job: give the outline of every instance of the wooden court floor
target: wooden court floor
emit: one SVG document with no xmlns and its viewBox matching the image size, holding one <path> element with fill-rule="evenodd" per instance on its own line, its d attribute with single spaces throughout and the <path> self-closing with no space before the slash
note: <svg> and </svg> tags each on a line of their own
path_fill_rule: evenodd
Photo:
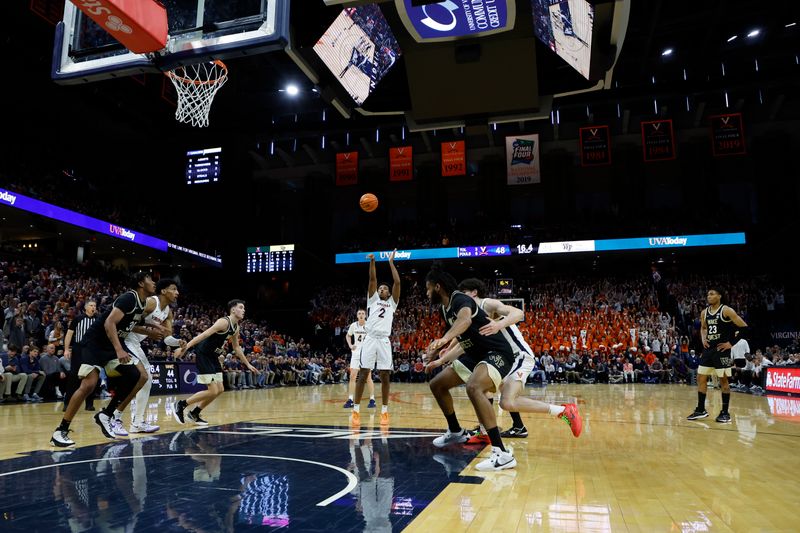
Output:
<svg viewBox="0 0 800 533">
<path fill-rule="evenodd" d="M 582 531 L 683 532 L 716 531 L 757 532 L 800 532 L 800 399 L 763 397 L 732 393 L 732 424 L 720 425 L 713 420 L 720 407 L 720 391 L 709 391 L 709 418 L 691 422 L 685 419 L 696 403 L 696 389 L 682 385 L 558 385 L 525 389 L 530 396 L 554 403 L 578 401 L 584 420 L 583 434 L 576 440 L 563 422 L 541 415 L 523 415 L 530 433 L 529 438 L 510 440 L 519 467 L 499 473 L 480 473 L 473 467 L 490 449 L 472 446 L 470 453 L 457 450 L 436 457 L 429 440 L 447 426 L 426 384 L 392 384 L 391 430 L 379 433 L 379 411 L 363 408 L 361 432 L 348 429 L 348 410 L 341 408 L 347 393 L 346 384 L 227 392 L 203 414 L 212 426 L 200 430 L 219 440 L 183 445 L 178 432 L 193 428 L 178 425 L 166 409 L 176 397 L 152 396 L 148 411 L 149 421 L 162 425 L 149 447 L 162 439 L 170 457 L 210 449 L 238 452 L 198 454 L 224 456 L 221 463 L 242 471 L 246 457 L 262 457 L 238 447 L 238 439 L 250 439 L 263 456 L 301 456 L 316 464 L 329 463 L 358 474 L 355 459 L 365 472 L 392 472 L 384 516 L 375 518 L 352 489 L 350 503 L 333 502 L 316 522 L 285 518 L 262 519 L 260 531 L 276 529 L 299 530 L 450 532 Z M 45 497 L 25 493 L 38 490 L 15 478 L 58 469 L 57 478 L 63 479 L 72 460 L 54 455 L 48 439 L 61 417 L 61 404 L 0 405 L 0 488 L 17 491 L 13 501 Z M 108 445 L 86 411 L 81 411 L 73 424 L 76 454 L 93 454 L 81 463 L 104 461 Z M 463 387 L 454 391 L 457 412 L 465 428 L 477 423 Z M 286 509 L 317 509 L 316 494 L 296 493 Z M 59 524 L 63 501 L 47 496 L 38 506 L 52 505 L 52 524 Z M 283 474 L 308 476 L 299 485 L 315 485 L 315 474 L 293 468 Z M 247 523 L 234 520 L 211 530 L 249 530 Z M 6 520 L 0 531 L 22 529 L 19 522 Z M 381 441 L 393 445 L 379 466 Z M 308 439 L 289 439 L 280 432 L 302 432 Z M 116 462 L 113 471 L 123 473 L 131 464 Z M 156 489 L 151 488 L 147 506 L 156 506 Z M 37 531 L 35 514 L 27 523 L 26 531 Z M 511 425 L 507 414 L 500 414 L 500 427 Z M 142 520 L 131 531 L 149 531 Z M 439 477 L 441 481 L 422 488 L 428 478 Z M 195 473 L 193 487 L 206 480 Z M 0 498 L 4 513 L 9 513 L 9 503 Z"/>
</svg>

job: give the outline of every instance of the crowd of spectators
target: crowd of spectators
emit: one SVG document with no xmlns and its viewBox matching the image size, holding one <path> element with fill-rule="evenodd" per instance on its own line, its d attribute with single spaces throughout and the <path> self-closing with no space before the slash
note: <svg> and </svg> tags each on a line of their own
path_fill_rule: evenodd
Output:
<svg viewBox="0 0 800 533">
<path fill-rule="evenodd" d="M 81 314 L 87 301 L 96 301 L 101 312 L 110 306 L 117 295 L 127 290 L 118 272 L 95 265 L 76 267 L 52 266 L 45 268 L 28 261 L 0 261 L 0 354 L 3 370 L 0 374 L 0 401 L 22 401 L 33 402 L 61 397 L 71 354 L 65 348 L 66 333 L 73 319 Z M 251 364 L 263 371 L 260 376 L 252 376 L 243 370 L 238 359 L 229 354 L 222 361 L 228 383 L 233 388 L 255 388 L 338 382 L 346 375 L 349 362 L 342 350 L 321 349 L 316 351 L 302 338 L 296 339 L 273 329 L 264 321 L 246 319 L 240 330 L 240 344 Z M 188 340 L 208 328 L 215 319 L 225 314 L 223 308 L 194 299 L 186 298 L 174 311 L 175 336 Z M 175 358 L 171 348 L 147 339 L 143 343 L 151 362 L 194 361 L 193 351 Z"/>
<path fill-rule="evenodd" d="M 557 279 L 534 283 L 520 282 L 517 296 L 526 303 L 526 319 L 518 325 L 536 356 L 536 367 L 528 379 L 541 382 L 612 383 L 631 381 L 651 383 L 694 383 L 701 350 L 699 315 L 706 304 L 706 291 L 712 287 L 725 287 L 726 301 L 746 320 L 754 310 L 773 312 L 785 305 L 783 288 L 764 279 L 724 276 L 712 278 L 678 277 L 666 283 L 666 291 L 681 303 L 679 317 L 660 309 L 658 292 L 650 278 L 585 278 Z M 392 337 L 395 357 L 399 364 L 396 374 L 406 380 L 424 379 L 424 374 L 414 374 L 414 367 L 422 364 L 422 354 L 429 343 L 443 333 L 444 327 L 436 311 L 427 304 L 422 287 L 416 286 L 404 290 L 395 318 Z M 310 319 L 320 327 L 332 328 L 336 337 L 345 330 L 365 300 L 363 288 L 332 287 L 321 290 L 311 302 Z M 764 365 L 776 360 L 793 364 L 800 361 L 797 347 L 764 346 Z"/>
<path fill-rule="evenodd" d="M 708 286 L 726 286 L 726 299 L 746 321 L 751 310 L 775 311 L 785 305 L 782 288 L 758 279 L 708 279 L 693 277 L 670 280 L 667 288 L 679 303 L 681 316 L 675 317 L 659 309 L 657 293 L 648 278 L 571 278 L 519 284 L 519 295 L 526 305 L 526 319 L 519 324 L 538 361 L 529 379 L 542 382 L 615 383 L 627 381 L 692 383 L 700 350 L 698 317 Z M 0 383 L 3 400 L 37 401 L 61 396 L 63 379 L 69 368 L 69 354 L 64 351 L 66 332 L 87 301 L 95 300 L 102 313 L 125 288 L 122 273 L 95 265 L 43 267 L 28 261 L 0 261 L 0 352 L 3 367 Z M 247 318 L 241 327 L 240 344 L 249 361 L 262 372 L 252 376 L 230 352 L 221 357 L 228 387 L 238 389 L 337 383 L 346 379 L 350 355 L 343 337 L 358 308 L 365 303 L 364 287 L 334 287 L 322 288 L 310 303 L 309 323 L 332 332 L 331 338 L 315 337 L 312 342 L 284 334 L 263 321 Z M 395 363 L 394 380 L 419 383 L 427 379 L 422 358 L 426 346 L 445 331 L 437 311 L 428 304 L 422 285 L 412 283 L 405 285 L 394 321 L 392 340 Z M 223 308 L 184 295 L 174 310 L 175 336 L 188 340 L 203 331 L 225 312 Z M 761 346 L 743 370 L 737 372 L 737 383 L 748 387 L 757 386 L 763 366 L 799 363 L 798 347 Z M 151 361 L 193 361 L 192 351 L 177 358 L 169 347 L 148 339 L 143 342 Z"/>
</svg>

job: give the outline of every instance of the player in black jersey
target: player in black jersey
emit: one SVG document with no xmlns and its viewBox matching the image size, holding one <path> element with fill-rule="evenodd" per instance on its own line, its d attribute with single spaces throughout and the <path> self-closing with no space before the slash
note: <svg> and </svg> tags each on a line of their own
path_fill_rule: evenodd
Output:
<svg viewBox="0 0 800 533">
<path fill-rule="evenodd" d="M 730 389 L 729 378 L 732 374 L 731 347 L 739 340 L 746 337 L 747 325 L 743 319 L 731 308 L 721 303 L 722 296 L 719 290 L 712 289 L 707 292 L 708 307 L 701 312 L 701 332 L 702 342 L 705 349 L 701 357 L 698 369 L 698 404 L 695 410 L 687 419 L 692 420 L 706 418 L 708 414 L 705 408 L 705 402 L 707 390 L 707 383 L 709 376 L 715 375 L 719 376 L 722 393 L 722 410 L 716 419 L 717 423 L 731 423 L 731 418 L 729 413 Z"/>
<path fill-rule="evenodd" d="M 433 441 L 435 446 L 442 447 L 452 443 L 464 443 L 468 438 L 468 434 L 460 425 L 455 414 L 452 397 L 449 390 L 465 382 L 467 392 L 480 422 L 486 430 L 492 444 L 491 457 L 475 466 L 479 470 L 497 471 L 516 467 L 516 461 L 513 456 L 503 445 L 492 404 L 488 400 L 486 393 L 498 391 L 503 378 L 510 372 L 516 356 L 513 342 L 504 330 L 491 335 L 482 335 L 479 329 L 490 323 L 490 319 L 471 297 L 458 291 L 456 279 L 434 266 L 426 277 L 426 292 L 432 304 L 441 304 L 441 313 L 450 328 L 442 337 L 432 342 L 426 355 L 428 361 L 457 338 L 463 354 L 448 367 L 431 380 L 430 387 L 448 423 L 448 431 Z"/>
<path fill-rule="evenodd" d="M 82 364 L 78 370 L 78 376 L 81 380 L 81 384 L 71 398 L 61 423 L 53 434 L 51 441 L 55 446 L 65 447 L 75 444 L 68 435 L 71 422 L 87 395 L 93 391 L 99 378 L 99 370 L 104 367 L 109 377 L 109 385 L 115 389 L 115 395 L 106 407 L 94 416 L 95 421 L 107 438 L 114 439 L 115 435 L 111 424 L 116 410 L 123 401 L 129 401 L 135 389 L 142 381 L 140 370 L 135 364 L 131 364 L 131 354 L 124 347 L 124 338 L 142 323 L 147 297 L 155 293 L 155 285 L 149 273 L 139 272 L 132 277 L 130 285 L 132 289 L 117 297 L 112 307 L 91 325 L 81 341 Z"/>
<path fill-rule="evenodd" d="M 186 419 L 198 425 L 205 426 L 209 424 L 200 417 L 200 412 L 224 392 L 224 384 L 222 370 L 219 358 L 224 352 L 224 345 L 229 338 L 235 354 L 253 374 L 259 374 L 258 370 L 249 363 L 239 344 L 239 325 L 245 314 L 245 301 L 236 299 L 228 302 L 229 316 L 218 319 L 212 326 L 188 342 L 185 348 L 174 351 L 176 359 L 183 352 L 195 347 L 196 363 L 198 370 L 198 382 L 208 386 L 207 390 L 196 393 L 185 400 L 176 401 L 173 405 L 173 414 L 177 422 L 184 424 Z M 189 405 L 195 405 L 195 408 L 187 413 L 184 412 Z"/>
</svg>

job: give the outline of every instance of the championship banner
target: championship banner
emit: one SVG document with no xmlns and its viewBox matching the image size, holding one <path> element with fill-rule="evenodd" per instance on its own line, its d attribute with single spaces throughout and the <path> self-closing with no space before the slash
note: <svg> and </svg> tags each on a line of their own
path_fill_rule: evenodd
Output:
<svg viewBox="0 0 800 533">
<path fill-rule="evenodd" d="M 358 152 L 348 152 L 344 153 L 336 153 L 336 186 L 342 186 L 353 185 L 357 184 L 358 178 Z"/>
<path fill-rule="evenodd" d="M 610 140 L 609 126 L 605 125 L 603 126 L 595 126 L 580 128 L 579 135 L 581 162 L 581 166 L 593 166 L 608 165 L 611 163 Z"/>
<path fill-rule="evenodd" d="M 444 142 L 441 144 L 442 166 L 442 176 L 461 176 L 466 174 L 465 141 L 454 141 L 452 142 Z"/>
<path fill-rule="evenodd" d="M 718 115 L 710 117 L 711 126 L 712 148 L 712 152 L 715 157 L 746 154 L 746 150 L 741 113 Z"/>
<path fill-rule="evenodd" d="M 644 161 L 647 162 L 668 160 L 672 160 L 676 158 L 674 134 L 672 120 L 659 120 L 641 122 Z"/>
<path fill-rule="evenodd" d="M 390 148 L 389 156 L 390 164 L 390 181 L 407 181 L 413 179 L 413 150 L 412 146 L 405 146 L 401 147 L 394 147 Z"/>
<path fill-rule="evenodd" d="M 539 183 L 541 182 L 540 172 L 539 143 L 539 134 L 532 134 L 530 135 L 516 136 L 506 137 L 507 181 L 508 185 L 513 185 Z"/>
</svg>

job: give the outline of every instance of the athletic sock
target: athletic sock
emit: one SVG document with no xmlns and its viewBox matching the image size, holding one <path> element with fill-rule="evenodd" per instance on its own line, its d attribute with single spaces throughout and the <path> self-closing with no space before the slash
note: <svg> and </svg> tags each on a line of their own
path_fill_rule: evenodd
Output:
<svg viewBox="0 0 800 533">
<path fill-rule="evenodd" d="M 728 413 L 728 411 L 730 400 L 730 393 L 722 393 L 722 412 L 724 413 Z"/>
<path fill-rule="evenodd" d="M 549 414 L 552 416 L 558 416 L 562 413 L 564 412 L 565 408 L 564 406 L 551 404 L 549 407 Z"/>
<path fill-rule="evenodd" d="M 195 418 L 199 418 L 201 412 L 201 408 L 198 406 L 191 411 L 191 413 Z"/>
<path fill-rule="evenodd" d="M 353 395 L 349 395 L 348 397 L 349 401 L 353 401 Z"/>
<path fill-rule="evenodd" d="M 359 413 L 360 411 L 360 404 L 354 404 L 353 409 L 354 412 Z"/>
<path fill-rule="evenodd" d="M 388 413 L 388 405 L 382 405 L 381 411 L 382 415 L 384 413 Z"/>
<path fill-rule="evenodd" d="M 701 412 L 705 411 L 705 407 L 706 393 L 698 392 L 698 403 L 696 411 Z"/>
<path fill-rule="evenodd" d="M 70 430 L 69 429 L 71 422 L 64 419 L 63 418 L 60 424 L 57 429 L 57 430 L 62 431 Z"/>
<path fill-rule="evenodd" d="M 516 412 L 510 412 L 510 415 L 512 419 L 514 428 L 520 429 L 524 427 L 524 424 L 521 418 L 520 413 Z"/>
<path fill-rule="evenodd" d="M 503 445 L 502 440 L 500 434 L 499 428 L 495 426 L 495 427 L 487 430 L 487 433 L 490 439 L 492 446 L 500 448 L 504 453 L 506 450 Z"/>
<path fill-rule="evenodd" d="M 462 429 L 455 413 L 450 414 L 445 416 L 448 423 L 448 428 L 451 433 L 461 433 Z"/>
</svg>

